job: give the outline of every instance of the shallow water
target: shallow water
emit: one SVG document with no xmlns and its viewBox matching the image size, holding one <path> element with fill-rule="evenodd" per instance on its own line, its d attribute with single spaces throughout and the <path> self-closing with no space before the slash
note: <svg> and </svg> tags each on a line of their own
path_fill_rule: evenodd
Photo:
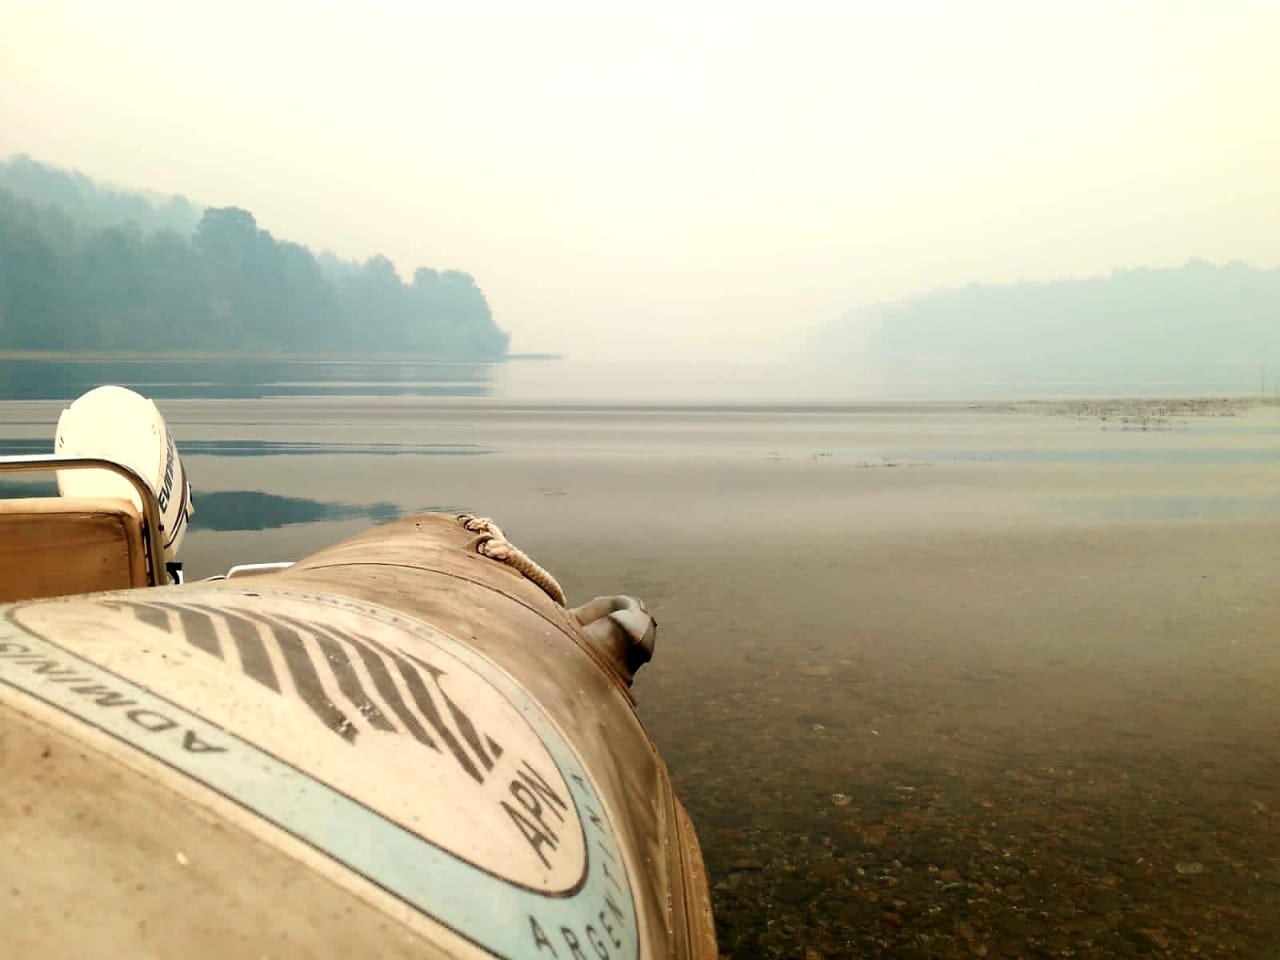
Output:
<svg viewBox="0 0 1280 960">
<path fill-rule="evenodd" d="M 195 577 L 241 562 L 295 558 L 392 516 L 430 508 L 495 516 L 510 536 L 560 577 L 572 599 L 623 591 L 643 596 L 661 620 L 658 656 L 636 683 L 641 707 L 700 830 L 714 886 L 722 952 L 733 957 L 1272 956 L 1280 944 L 1280 590 L 1280 407 L 1225 404 L 1189 410 L 865 398 L 816 388 L 788 403 L 722 370 L 668 401 L 635 385 L 609 395 L 601 369 L 576 396 L 550 365 L 461 373 L 401 364 L 381 388 L 374 367 L 258 368 L 261 391 L 243 363 L 233 385 L 203 367 L 198 385 L 170 380 L 157 394 L 195 486 L 196 517 L 183 554 Z M 0 452 L 45 452 L 65 398 L 45 376 L 45 395 L 0 405 Z M 131 368 L 79 369 L 67 384 Z M 152 367 L 136 383 L 146 393 L 164 372 Z M 8 384 L 40 379 L 9 366 Z"/>
</svg>

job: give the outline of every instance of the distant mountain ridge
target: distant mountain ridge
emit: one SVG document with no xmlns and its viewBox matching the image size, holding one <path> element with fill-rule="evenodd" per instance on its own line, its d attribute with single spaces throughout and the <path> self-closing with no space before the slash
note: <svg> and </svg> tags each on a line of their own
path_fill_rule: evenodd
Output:
<svg viewBox="0 0 1280 960">
<path fill-rule="evenodd" d="M 247 211 L 236 207 L 202 208 L 185 199 L 102 187 L 81 173 L 60 170 L 21 156 L 0 163 L 0 350 L 157 352 L 404 353 L 449 359 L 488 360 L 505 356 L 509 336 L 496 325 L 483 292 L 468 273 L 422 267 L 405 284 L 388 258 L 376 254 L 361 264 L 275 238 Z"/>
<path fill-rule="evenodd" d="M 858 309 L 815 330 L 813 346 L 822 356 L 858 361 L 888 373 L 932 369 L 975 375 L 1042 377 L 1122 377 L 1137 371 L 1235 366 L 1256 371 L 1260 365 L 1280 373 L 1280 269 L 1259 269 L 1238 261 L 1219 266 L 1197 259 L 1173 269 L 1118 269 L 1106 276 L 1004 285 L 972 284 L 894 303 Z"/>
</svg>

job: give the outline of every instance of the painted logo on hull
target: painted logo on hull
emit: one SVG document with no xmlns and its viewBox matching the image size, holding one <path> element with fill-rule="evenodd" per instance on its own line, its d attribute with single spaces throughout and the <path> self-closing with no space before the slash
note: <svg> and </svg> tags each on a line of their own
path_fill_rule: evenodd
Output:
<svg viewBox="0 0 1280 960">
<path fill-rule="evenodd" d="M 618 844 L 592 781 L 555 725 L 504 670 L 430 625 L 376 606 L 323 595 L 186 588 L 179 592 L 138 591 L 90 600 L 43 602 L 11 608 L 0 625 L 0 683 L 27 692 L 127 741 L 293 833 L 487 950 L 504 957 L 637 957 L 639 946 L 634 904 Z"/>
</svg>

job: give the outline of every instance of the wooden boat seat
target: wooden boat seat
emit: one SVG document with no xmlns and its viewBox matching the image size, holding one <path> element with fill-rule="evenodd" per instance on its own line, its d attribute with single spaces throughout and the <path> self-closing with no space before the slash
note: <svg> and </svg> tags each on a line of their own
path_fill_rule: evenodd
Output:
<svg viewBox="0 0 1280 960">
<path fill-rule="evenodd" d="M 49 497 L 0 500 L 0 602 L 149 586 L 142 514 L 131 501 L 121 498 L 94 498 Z"/>
</svg>

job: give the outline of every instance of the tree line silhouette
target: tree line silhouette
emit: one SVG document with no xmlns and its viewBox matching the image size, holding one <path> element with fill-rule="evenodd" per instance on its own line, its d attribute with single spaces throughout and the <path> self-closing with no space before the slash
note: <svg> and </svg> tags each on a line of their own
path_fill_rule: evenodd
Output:
<svg viewBox="0 0 1280 960">
<path fill-rule="evenodd" d="M 451 359 L 494 359 L 505 355 L 509 336 L 497 327 L 482 291 L 469 274 L 420 267 L 405 284 L 388 258 L 377 254 L 360 264 L 273 237 L 248 211 L 234 207 L 199 209 L 183 198 L 106 190 L 87 178 L 18 157 L 0 165 L 0 349 L 60 351 L 187 351 L 308 353 L 407 353 Z"/>
</svg>

